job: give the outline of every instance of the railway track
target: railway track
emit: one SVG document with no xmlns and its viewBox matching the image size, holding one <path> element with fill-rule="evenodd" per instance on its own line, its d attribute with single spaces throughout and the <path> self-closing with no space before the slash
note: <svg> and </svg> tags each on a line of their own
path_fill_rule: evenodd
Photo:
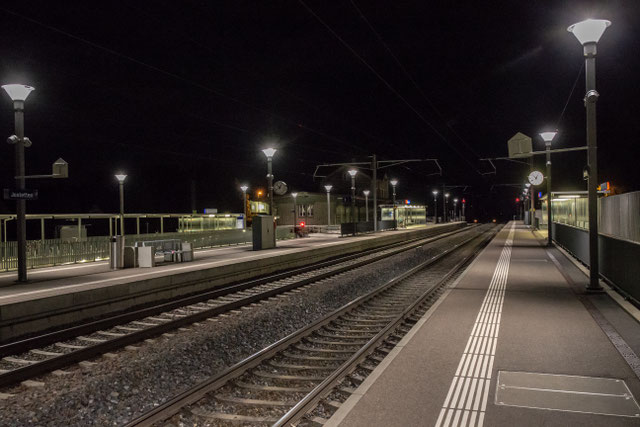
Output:
<svg viewBox="0 0 640 427">
<path fill-rule="evenodd" d="M 448 282 L 496 234 L 494 228 L 476 233 L 405 272 L 368 294 L 362 296 L 327 316 L 288 336 L 228 369 L 217 376 L 197 385 L 162 405 L 131 422 L 127 427 L 159 425 L 252 425 L 322 425 L 375 367 L 441 294 Z"/>
<path fill-rule="evenodd" d="M 0 346 L 0 387 L 6 387 L 65 367 L 178 329 L 267 299 L 364 266 L 408 250 L 465 232 L 467 228 L 430 237 L 418 239 L 339 258 L 286 272 L 229 286 L 193 296 L 103 319 L 86 324 L 29 338 Z"/>
</svg>

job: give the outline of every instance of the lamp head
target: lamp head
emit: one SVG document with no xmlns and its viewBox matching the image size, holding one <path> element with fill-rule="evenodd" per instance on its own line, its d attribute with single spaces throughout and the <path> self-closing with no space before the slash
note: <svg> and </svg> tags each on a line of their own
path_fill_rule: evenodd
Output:
<svg viewBox="0 0 640 427">
<path fill-rule="evenodd" d="M 445 193 L 445 197 L 447 198 L 451 195 L 449 193 Z"/>
<path fill-rule="evenodd" d="M 557 134 L 557 132 L 553 131 L 551 132 L 544 132 L 540 133 L 540 135 L 544 141 L 549 143 L 554 139 Z"/>
<path fill-rule="evenodd" d="M 291 195 L 294 199 L 297 197 L 298 193 L 296 192 L 292 192 Z"/>
<path fill-rule="evenodd" d="M 7 85 L 3 85 L 2 87 L 5 91 L 11 98 L 14 101 L 25 101 L 28 96 L 35 88 L 26 85 L 18 84 L 9 84 Z"/>
<path fill-rule="evenodd" d="M 525 186 L 527 188 L 528 188 L 532 185 L 530 183 L 526 183 Z"/>
<path fill-rule="evenodd" d="M 262 151 L 268 159 L 274 158 L 273 157 L 277 150 L 274 148 L 265 148 L 267 149 L 263 149 Z"/>
<path fill-rule="evenodd" d="M 434 196 L 437 196 L 439 192 L 438 190 L 433 190 L 432 192 Z"/>
<path fill-rule="evenodd" d="M 358 171 L 354 169 L 352 169 L 348 171 L 349 175 L 353 178 L 355 177 Z"/>
<path fill-rule="evenodd" d="M 394 179 L 390 181 L 390 184 L 395 187 L 398 183 L 398 180 Z"/>
<path fill-rule="evenodd" d="M 370 191 L 368 190 L 363 190 L 363 194 L 366 196 L 368 196 L 370 193 Z"/>
<path fill-rule="evenodd" d="M 453 201 L 455 203 L 459 202 L 458 201 L 458 198 L 454 198 Z"/>
<path fill-rule="evenodd" d="M 325 185 L 324 187 L 328 193 L 329 192 L 330 192 L 333 186 L 331 185 Z"/>
<path fill-rule="evenodd" d="M 116 174 L 115 176 L 119 183 L 124 183 L 124 182 L 127 177 L 127 175 L 126 174 L 118 173 L 120 174 Z"/>
<path fill-rule="evenodd" d="M 607 20 L 595 19 L 588 19 L 569 26 L 567 30 L 573 34 L 583 46 L 589 43 L 597 43 L 603 34 L 607 27 L 611 26 L 611 22 Z"/>
<path fill-rule="evenodd" d="M 246 193 L 249 187 L 246 185 L 241 186 L 240 189 L 244 192 L 242 193 Z"/>
</svg>

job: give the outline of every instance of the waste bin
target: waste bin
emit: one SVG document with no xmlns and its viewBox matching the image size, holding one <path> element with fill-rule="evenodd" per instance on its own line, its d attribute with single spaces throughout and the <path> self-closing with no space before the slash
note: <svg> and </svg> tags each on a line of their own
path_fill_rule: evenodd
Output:
<svg viewBox="0 0 640 427">
<path fill-rule="evenodd" d="M 124 268 L 124 245 L 125 243 L 124 236 L 119 235 L 111 237 L 110 256 L 110 263 L 111 269 L 120 269 Z"/>
</svg>

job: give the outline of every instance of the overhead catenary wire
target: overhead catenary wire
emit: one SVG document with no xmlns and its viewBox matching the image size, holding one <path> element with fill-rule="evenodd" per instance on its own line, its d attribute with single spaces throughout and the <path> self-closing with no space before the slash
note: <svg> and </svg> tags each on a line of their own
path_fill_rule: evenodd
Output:
<svg viewBox="0 0 640 427">
<path fill-rule="evenodd" d="M 457 153 L 459 157 L 465 161 L 477 173 L 482 176 L 480 172 L 456 147 L 452 145 L 444 135 L 431 123 L 410 103 L 383 77 L 378 73 L 376 69 L 372 66 L 361 56 L 343 39 L 312 9 L 302 0 L 298 0 L 301 5 L 322 25 L 355 57 L 372 73 L 397 97 L 424 123 L 444 142 L 453 150 Z"/>
<path fill-rule="evenodd" d="M 216 89 L 203 84 L 180 75 L 145 62 L 133 57 L 74 34 L 24 15 L 9 9 L 0 7 L 0 10 L 29 22 L 93 47 L 125 60 L 129 61 L 143 67 L 188 84 L 200 89 L 248 108 L 253 109 L 263 114 L 276 118 L 293 126 L 328 139 L 332 140 L 359 150 L 365 154 L 367 150 L 352 143 L 305 125 L 301 123 L 260 107 L 259 107 Z"/>
<path fill-rule="evenodd" d="M 430 99 L 426 95 L 422 89 L 387 44 L 368 19 L 354 1 L 350 0 L 351 3 L 360 16 L 377 38 L 378 40 L 400 68 L 417 90 L 418 92 L 440 118 L 448 129 L 462 142 L 465 147 L 478 157 L 481 157 L 446 121 L 438 109 Z"/>
<path fill-rule="evenodd" d="M 560 115 L 556 123 L 556 129 L 558 129 L 561 122 L 563 118 L 570 101 L 572 97 L 578 82 L 581 76 L 584 69 L 584 62 L 583 62 L 577 75 L 569 95 L 564 106 Z"/>
</svg>

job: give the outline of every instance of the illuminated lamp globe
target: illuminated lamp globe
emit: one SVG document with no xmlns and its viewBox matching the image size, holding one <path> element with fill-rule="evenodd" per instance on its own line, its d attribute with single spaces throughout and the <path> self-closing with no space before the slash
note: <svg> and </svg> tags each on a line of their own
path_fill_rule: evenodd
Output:
<svg viewBox="0 0 640 427">
<path fill-rule="evenodd" d="M 291 195 L 294 199 L 297 197 L 298 193 L 296 192 L 292 192 Z"/>
<path fill-rule="evenodd" d="M 557 133 L 558 132 L 544 132 L 540 133 L 540 135 L 545 142 L 551 142 L 555 137 Z"/>
<path fill-rule="evenodd" d="M 246 193 L 249 187 L 246 185 L 241 186 L 240 189 L 244 192 L 242 193 Z"/>
<path fill-rule="evenodd" d="M 273 148 L 267 148 L 262 150 L 266 157 L 269 159 L 273 157 L 277 150 Z"/>
<path fill-rule="evenodd" d="M 432 192 L 434 196 L 437 196 L 439 192 L 438 190 L 433 190 Z"/>
<path fill-rule="evenodd" d="M 368 190 L 363 190 L 363 194 L 366 196 L 368 196 L 370 193 L 370 191 Z"/>
<path fill-rule="evenodd" d="M 352 169 L 348 171 L 349 174 L 352 178 L 355 177 L 358 171 L 354 169 Z"/>
<path fill-rule="evenodd" d="M 595 19 L 588 19 L 569 26 L 567 30 L 574 34 L 574 35 L 582 45 L 590 43 L 597 43 L 603 34 L 607 27 L 611 26 L 611 22 L 607 20 Z"/>
<path fill-rule="evenodd" d="M 11 98 L 14 101 L 25 101 L 28 96 L 35 88 L 26 85 L 18 84 L 9 84 L 7 85 L 3 85 L 2 87 L 5 91 Z"/>
<path fill-rule="evenodd" d="M 398 180 L 394 179 L 390 181 L 390 184 L 395 187 L 398 183 Z"/>
<path fill-rule="evenodd" d="M 124 183 L 124 182 L 127 177 L 127 175 L 125 174 L 116 174 L 115 176 L 119 183 Z"/>
<path fill-rule="evenodd" d="M 325 185 L 324 187 L 328 193 L 329 192 L 330 192 L 333 186 L 331 185 Z"/>
</svg>

